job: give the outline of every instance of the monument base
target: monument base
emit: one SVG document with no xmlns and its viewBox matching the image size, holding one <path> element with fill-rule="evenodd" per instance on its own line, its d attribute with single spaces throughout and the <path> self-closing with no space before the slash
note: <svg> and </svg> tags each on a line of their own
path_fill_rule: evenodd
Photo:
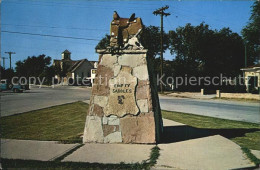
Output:
<svg viewBox="0 0 260 170">
<path fill-rule="evenodd" d="M 84 131 L 83 142 L 110 143 L 155 143 L 159 141 L 163 128 L 159 102 L 152 65 L 146 54 L 148 50 L 125 50 L 119 51 L 115 54 L 111 54 L 105 50 L 99 50 L 98 53 L 100 54 L 96 77 L 92 89 L 92 94 Z"/>
</svg>

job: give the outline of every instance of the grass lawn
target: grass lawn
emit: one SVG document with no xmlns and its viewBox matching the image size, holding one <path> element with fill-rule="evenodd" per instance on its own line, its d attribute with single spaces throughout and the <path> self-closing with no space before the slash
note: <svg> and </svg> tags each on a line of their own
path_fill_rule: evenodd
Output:
<svg viewBox="0 0 260 170">
<path fill-rule="evenodd" d="M 16 115 L 1 118 L 0 122 L 1 124 L 0 128 L 1 134 L 1 138 L 12 139 L 39 140 L 51 140 L 69 142 L 81 142 L 80 135 L 82 135 L 84 129 L 87 110 L 88 108 L 88 104 L 81 102 L 76 102 L 74 103 L 66 104 L 47 108 Z"/>
<path fill-rule="evenodd" d="M 190 114 L 175 112 L 166 111 L 162 111 L 163 118 L 173 120 L 178 122 L 183 123 L 189 126 L 201 129 L 208 129 L 217 130 L 221 133 L 222 130 L 224 132 L 228 130 L 229 133 L 240 131 L 245 131 L 254 129 L 254 132 L 249 132 L 242 136 L 229 138 L 233 141 L 243 147 L 251 149 L 260 150 L 260 126 L 259 124 L 251 123 L 236 121 L 229 120 L 216 118 L 211 117 L 201 116 Z"/>
<path fill-rule="evenodd" d="M 150 165 L 145 163 L 143 164 L 123 164 L 125 163 L 117 164 L 103 164 L 95 163 L 67 162 L 47 161 L 42 161 L 26 160 L 22 160 L 2 159 L 2 165 L 4 169 L 24 169 L 28 170 L 43 169 L 51 169 L 49 170 L 55 169 L 62 170 L 60 169 L 66 170 L 83 169 L 96 170 L 113 169 L 117 170 L 126 169 L 149 169 Z"/>
<path fill-rule="evenodd" d="M 62 141 L 66 143 L 81 142 L 80 136 L 83 132 L 85 123 L 85 119 L 88 108 L 88 104 L 81 102 L 75 102 L 68 104 L 60 105 L 38 110 L 16 115 L 1 118 L 0 123 L 1 123 L 0 130 L 2 134 L 1 138 L 12 139 L 39 140 L 49 140 Z M 242 122 L 229 120 L 196 115 L 190 114 L 166 111 L 162 111 L 163 118 L 173 120 L 187 125 L 193 127 L 203 129 L 218 129 L 219 131 L 223 130 L 233 130 L 255 129 L 259 129 L 259 131 L 250 132 L 245 134 L 245 135 L 232 138 L 231 139 L 242 147 L 253 149 L 260 150 L 260 125 L 252 123 Z"/>
</svg>

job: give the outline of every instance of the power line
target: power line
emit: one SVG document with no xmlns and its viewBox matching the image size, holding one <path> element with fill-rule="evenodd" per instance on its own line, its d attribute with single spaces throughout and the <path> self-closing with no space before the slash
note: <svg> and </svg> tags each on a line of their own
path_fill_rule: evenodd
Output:
<svg viewBox="0 0 260 170">
<path fill-rule="evenodd" d="M 59 38 L 74 39 L 81 40 L 96 41 L 100 41 L 99 39 L 85 38 L 78 37 L 62 36 L 52 35 L 46 34 L 30 33 L 26 32 L 22 32 L 12 31 L 2 30 L 1 32 L 5 33 L 18 34 L 28 35 L 37 36 L 52 37 Z"/>
<path fill-rule="evenodd" d="M 35 25 L 31 25 L 19 24 L 20 25 L 12 24 L 1 24 L 4 25 L 9 26 L 24 27 L 40 27 L 44 28 L 59 29 L 69 29 L 82 30 L 86 30 L 101 31 L 99 30 L 104 31 L 108 31 L 108 29 L 91 28 L 85 28 L 71 27 L 67 28 L 63 27 L 51 26 Z"/>
</svg>

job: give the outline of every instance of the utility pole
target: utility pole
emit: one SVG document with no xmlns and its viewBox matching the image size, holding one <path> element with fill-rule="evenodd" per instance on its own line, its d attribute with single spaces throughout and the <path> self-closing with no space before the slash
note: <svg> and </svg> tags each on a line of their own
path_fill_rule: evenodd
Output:
<svg viewBox="0 0 260 170">
<path fill-rule="evenodd" d="M 247 44 L 245 42 L 245 69 L 247 66 Z"/>
<path fill-rule="evenodd" d="M 11 60 L 12 53 L 13 54 L 17 54 L 14 52 L 4 52 L 8 54 L 9 54 L 10 64 L 10 69 L 12 69 Z"/>
<path fill-rule="evenodd" d="M 6 57 L 2 57 L 3 61 L 3 68 L 5 68 L 5 59 L 9 59 Z"/>
<path fill-rule="evenodd" d="M 163 11 L 169 8 L 169 6 L 165 6 L 165 7 L 160 8 L 154 11 L 153 14 L 157 16 L 158 15 L 162 16 L 161 17 L 161 55 L 160 53 L 161 57 L 160 55 L 161 63 L 161 76 L 163 76 L 163 17 L 165 16 L 169 16 L 170 14 L 171 13 L 166 13 Z M 163 85 L 161 82 L 160 86 L 161 90 L 161 93 L 163 93 Z"/>
</svg>

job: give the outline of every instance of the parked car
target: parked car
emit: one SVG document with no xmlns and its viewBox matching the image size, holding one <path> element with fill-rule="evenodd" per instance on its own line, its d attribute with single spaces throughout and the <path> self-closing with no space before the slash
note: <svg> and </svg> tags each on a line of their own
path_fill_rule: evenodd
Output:
<svg viewBox="0 0 260 170">
<path fill-rule="evenodd" d="M 2 79 L 0 85 L 1 83 L 0 87 L 1 85 L 1 91 L 5 91 L 10 90 L 16 93 L 19 92 L 23 92 L 25 90 L 22 85 L 18 84 L 14 84 L 10 83 L 7 79 Z"/>
</svg>

